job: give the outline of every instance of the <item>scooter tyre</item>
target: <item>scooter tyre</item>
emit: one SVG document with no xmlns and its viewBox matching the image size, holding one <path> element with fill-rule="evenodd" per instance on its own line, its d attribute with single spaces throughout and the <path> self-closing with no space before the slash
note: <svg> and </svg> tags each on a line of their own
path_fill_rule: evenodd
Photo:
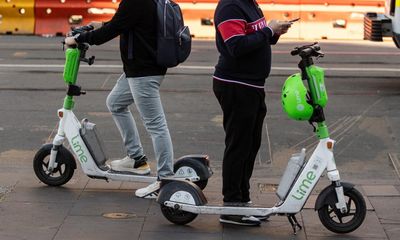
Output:
<svg viewBox="0 0 400 240">
<path fill-rule="evenodd" d="M 190 195 L 196 206 L 202 205 L 206 204 L 207 200 L 206 200 L 204 195 L 197 185 L 193 184 L 192 182 L 186 181 L 171 181 L 162 185 L 157 201 L 160 205 L 161 211 L 165 218 L 171 222 L 178 225 L 183 225 L 187 224 L 191 222 L 196 218 L 198 214 L 193 213 L 184 211 L 174 208 L 168 207 L 164 205 L 165 201 L 169 201 L 178 192 L 186 194 L 190 194 Z"/>
<path fill-rule="evenodd" d="M 327 194 L 324 194 L 324 199 L 319 199 L 325 204 L 320 208 L 318 209 L 318 213 L 321 223 L 329 230 L 336 233 L 348 233 L 353 231 L 357 229 L 363 222 L 365 218 L 366 214 L 366 206 L 365 201 L 363 197 L 359 191 L 352 187 L 350 188 L 344 187 L 344 194 L 346 199 L 348 211 L 347 213 L 341 213 L 339 209 L 336 208 L 337 197 L 334 188 L 330 186 L 323 190 L 320 195 L 323 195 L 324 191 L 331 191 Z M 351 216 L 353 217 L 348 221 L 344 222 L 343 219 L 348 217 Z"/>
<path fill-rule="evenodd" d="M 75 159 L 71 153 L 65 147 L 61 146 L 57 154 L 56 161 L 58 165 L 55 173 L 59 173 L 59 176 L 53 178 L 52 174 L 46 171 L 47 166 L 49 162 L 51 150 L 53 148 L 53 144 L 44 144 L 38 151 L 35 156 L 33 160 L 33 165 L 34 171 L 39 180 L 46 184 L 50 186 L 60 186 L 68 182 L 72 177 L 74 173 L 74 170 L 76 167 Z"/>
<path fill-rule="evenodd" d="M 183 158 L 179 160 L 174 164 L 174 172 L 176 173 L 180 168 L 185 167 L 191 168 L 191 170 L 195 171 L 197 176 L 199 176 L 200 180 L 194 182 L 201 190 L 205 189 L 208 183 L 208 179 L 210 176 L 210 174 L 207 166 L 201 162 L 197 160 L 189 158 Z"/>
</svg>

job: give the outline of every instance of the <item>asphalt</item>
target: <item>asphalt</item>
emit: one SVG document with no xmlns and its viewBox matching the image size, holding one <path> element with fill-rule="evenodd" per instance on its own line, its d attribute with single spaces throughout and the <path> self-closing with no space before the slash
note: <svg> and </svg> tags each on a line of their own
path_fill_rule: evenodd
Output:
<svg viewBox="0 0 400 240">
<path fill-rule="evenodd" d="M 65 186 L 56 188 L 46 186 L 35 177 L 32 167 L 32 159 L 39 147 L 52 139 L 58 119 L 56 115 L 65 95 L 65 86 L 62 79 L 62 66 L 65 60 L 60 38 L 46 38 L 22 36 L 0 36 L 0 240 L 33 239 L 43 240 L 78 239 L 303 239 L 400 239 L 400 183 L 399 179 L 400 161 L 400 52 L 391 42 L 375 43 L 358 41 L 348 42 L 321 41 L 321 48 L 327 55 L 315 62 L 326 69 L 326 81 L 329 97 L 326 115 L 332 138 L 336 140 L 335 157 L 343 181 L 354 183 L 367 201 L 367 218 L 361 227 L 352 233 L 341 235 L 330 232 L 322 226 L 314 209 L 314 203 L 318 193 L 330 183 L 323 176 L 298 218 L 304 227 L 295 237 L 286 218 L 277 216 L 255 228 L 220 225 L 217 215 L 202 215 L 186 226 L 173 225 L 162 216 L 158 204 L 153 200 L 134 198 L 134 190 L 146 185 L 142 183 L 109 182 L 87 178 L 78 167 L 72 179 Z M 180 67 L 170 70 L 162 85 L 161 94 L 174 145 L 175 157 L 193 153 L 209 154 L 214 174 L 204 191 L 210 203 L 221 204 L 221 164 L 224 145 L 221 110 L 213 94 L 211 77 L 217 57 L 216 45 L 211 41 L 194 41 L 191 57 Z M 298 58 L 290 56 L 289 51 L 294 47 L 310 42 L 290 41 L 286 40 L 273 47 L 273 69 L 266 85 L 268 110 L 262 144 L 252 179 L 252 199 L 255 205 L 272 206 L 277 200 L 274 191 L 290 155 L 305 147 L 311 152 L 317 141 L 308 123 L 289 120 L 281 110 L 280 101 L 280 90 L 285 79 L 296 71 Z M 111 158 L 123 157 L 124 152 L 119 134 L 105 105 L 106 97 L 122 70 L 120 65 L 117 40 L 101 46 L 92 47 L 88 55 L 96 55 L 97 60 L 94 66 L 81 67 L 79 82 L 88 94 L 77 99 L 75 112 L 79 119 L 86 117 L 97 124 Z M 151 142 L 142 125 L 138 124 L 144 148 L 149 158 L 154 159 Z M 138 116 L 136 110 L 132 108 L 134 116 Z M 151 164 L 155 170 L 155 163 L 151 159 Z"/>
</svg>

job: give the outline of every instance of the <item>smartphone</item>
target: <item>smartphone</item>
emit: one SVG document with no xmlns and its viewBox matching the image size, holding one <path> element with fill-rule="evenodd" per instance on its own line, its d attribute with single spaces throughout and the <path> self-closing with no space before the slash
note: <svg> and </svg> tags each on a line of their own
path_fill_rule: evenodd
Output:
<svg viewBox="0 0 400 240">
<path fill-rule="evenodd" d="M 300 18 L 296 18 L 291 20 L 290 20 L 287 22 L 293 23 L 299 20 L 300 20 Z"/>
</svg>

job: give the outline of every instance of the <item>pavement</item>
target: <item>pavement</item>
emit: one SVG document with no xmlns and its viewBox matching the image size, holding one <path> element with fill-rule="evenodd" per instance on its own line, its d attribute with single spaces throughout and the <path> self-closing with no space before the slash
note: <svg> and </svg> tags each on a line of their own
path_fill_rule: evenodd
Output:
<svg viewBox="0 0 400 240">
<path fill-rule="evenodd" d="M 124 239 L 316 239 L 400 239 L 400 182 L 399 178 L 400 162 L 400 52 L 392 43 L 348 42 L 323 41 L 320 45 L 327 56 L 315 62 L 326 69 L 326 81 L 329 97 L 326 115 L 332 138 L 336 140 L 335 157 L 343 181 L 352 182 L 363 195 L 367 204 L 367 216 L 360 228 L 349 234 L 334 234 L 322 226 L 314 209 L 315 200 L 321 190 L 330 183 L 323 176 L 298 217 L 304 228 L 295 236 L 286 218 L 276 215 L 259 227 L 243 227 L 220 225 L 217 215 L 200 215 L 191 223 L 185 226 L 173 225 L 162 216 L 159 206 L 154 200 L 134 198 L 134 190 L 146 185 L 142 183 L 109 182 L 87 178 L 78 166 L 72 179 L 62 187 L 47 187 L 35 177 L 32 167 L 32 159 L 39 147 L 53 138 L 57 122 L 56 110 L 61 107 L 66 92 L 62 77 L 64 58 L 59 38 L 46 38 L 23 36 L 0 36 L 0 240 Z M 217 57 L 215 45 L 212 41 L 194 41 L 191 57 L 182 66 L 170 70 L 162 86 L 161 94 L 174 145 L 175 157 L 193 153 L 209 154 L 214 174 L 204 192 L 210 203 L 221 204 L 221 160 L 224 148 L 221 110 L 213 94 L 211 77 Z M 273 48 L 273 69 L 266 85 L 268 113 L 266 119 L 262 144 L 252 179 L 252 199 L 255 205 L 272 206 L 278 199 L 274 192 L 290 155 L 305 147 L 311 152 L 317 141 L 309 123 L 290 121 L 282 111 L 280 105 L 280 90 L 285 79 L 296 71 L 298 58 L 290 56 L 289 51 L 294 47 L 309 42 L 289 41 L 282 41 Z M 96 55 L 97 61 L 94 66 L 82 66 L 78 81 L 88 93 L 77 99 L 75 112 L 79 119 L 86 117 L 98 125 L 110 157 L 114 159 L 125 155 L 119 134 L 105 105 L 106 97 L 121 72 L 117 40 L 101 46 L 92 47 L 88 54 Z M 151 142 L 142 125 L 138 124 L 143 146 L 149 158 L 154 159 Z M 152 159 L 151 165 L 154 170 L 155 164 Z M 133 115 L 138 116 L 133 106 Z"/>
</svg>

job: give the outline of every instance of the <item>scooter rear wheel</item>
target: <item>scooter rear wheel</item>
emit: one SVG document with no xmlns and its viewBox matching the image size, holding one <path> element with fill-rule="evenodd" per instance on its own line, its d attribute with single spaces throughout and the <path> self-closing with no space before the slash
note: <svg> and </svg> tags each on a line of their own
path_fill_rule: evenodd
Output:
<svg viewBox="0 0 400 240">
<path fill-rule="evenodd" d="M 363 197 L 360 192 L 353 188 L 344 192 L 345 197 L 347 205 L 347 212 L 343 213 L 336 207 L 335 203 L 336 201 L 328 203 L 318 210 L 318 214 L 321 222 L 326 228 L 333 232 L 338 233 L 348 233 L 353 231 L 357 229 L 363 222 L 365 218 L 366 214 L 366 205 Z M 333 190 L 331 194 L 336 194 Z M 332 197 L 331 195 L 327 197 Z"/>
<path fill-rule="evenodd" d="M 38 151 L 35 156 L 33 160 L 33 165 L 34 171 L 39 180 L 46 184 L 50 186 L 60 186 L 68 182 L 72 177 L 74 173 L 75 165 L 75 160 L 73 156 L 67 149 L 62 146 L 59 149 L 56 157 L 57 167 L 52 172 L 48 171 L 48 166 L 50 159 L 50 155 L 53 144 L 44 144 Z"/>
<path fill-rule="evenodd" d="M 184 211 L 178 210 L 165 206 L 161 205 L 161 211 L 165 218 L 171 222 L 178 225 L 185 225 L 193 221 L 197 216 L 197 214 L 192 213 Z"/>
<path fill-rule="evenodd" d="M 181 210 L 180 210 L 178 205 L 171 207 L 166 206 L 165 204 L 168 200 L 177 203 L 175 204 L 182 203 L 197 206 L 205 205 L 207 201 L 203 193 L 199 187 L 192 182 L 186 181 L 173 181 L 174 180 L 162 184 L 157 201 L 160 205 L 161 211 L 165 218 L 166 218 L 171 222 L 178 225 L 184 225 L 189 223 L 193 221 L 197 216 L 197 214 Z"/>
</svg>

